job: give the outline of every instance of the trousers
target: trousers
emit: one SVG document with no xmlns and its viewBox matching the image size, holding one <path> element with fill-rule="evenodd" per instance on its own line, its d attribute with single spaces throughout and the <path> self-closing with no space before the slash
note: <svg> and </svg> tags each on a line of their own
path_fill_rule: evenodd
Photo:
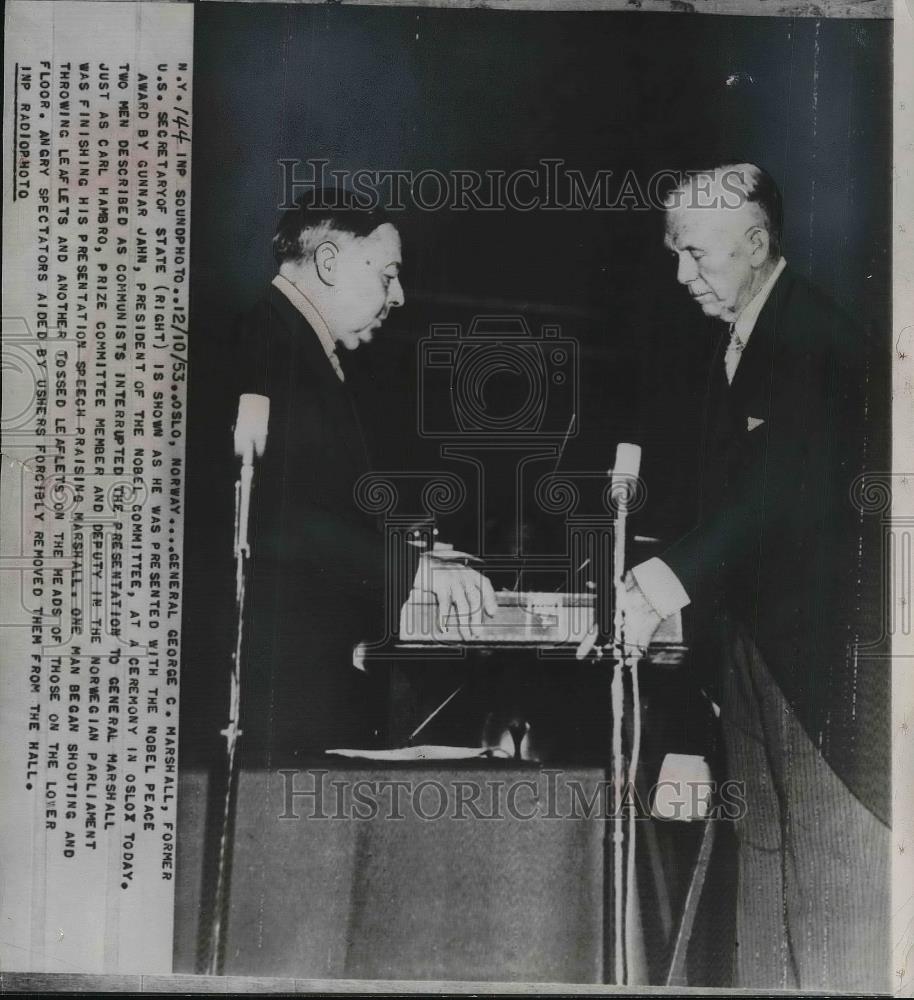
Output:
<svg viewBox="0 0 914 1000">
<path fill-rule="evenodd" d="M 735 971 L 737 987 L 846 990 L 889 992 L 890 981 L 890 830 L 857 800 L 823 758 L 793 712 L 747 631 L 731 621 L 725 625 L 720 714 L 728 777 L 744 784 L 745 811 L 735 824 L 738 872 Z M 873 779 L 889 781 L 888 774 Z"/>
</svg>

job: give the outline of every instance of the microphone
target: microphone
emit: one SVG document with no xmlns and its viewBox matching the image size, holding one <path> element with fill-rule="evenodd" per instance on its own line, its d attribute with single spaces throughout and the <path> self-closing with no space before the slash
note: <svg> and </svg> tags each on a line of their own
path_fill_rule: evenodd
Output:
<svg viewBox="0 0 914 1000">
<path fill-rule="evenodd" d="M 250 465 L 255 455 L 261 458 L 266 447 L 270 402 L 269 398 L 260 394 L 246 393 L 240 395 L 236 422 L 234 429 L 234 449 L 236 456 L 241 457 L 244 465 Z"/>
<path fill-rule="evenodd" d="M 628 483 L 638 477 L 640 466 L 642 450 L 640 446 L 629 443 L 619 443 L 617 446 L 614 467 L 610 470 L 612 495 L 618 498 L 618 503 L 620 514 L 627 506 L 629 495 Z"/>
<path fill-rule="evenodd" d="M 629 443 L 618 443 L 616 451 L 615 465 L 609 472 L 611 479 L 611 494 L 616 507 L 616 523 L 614 535 L 613 574 L 614 582 L 617 589 L 617 606 L 624 570 L 626 525 L 629 501 L 633 494 L 632 482 L 637 479 L 641 460 L 642 447 Z M 616 637 L 618 641 L 618 620 Z"/>
<path fill-rule="evenodd" d="M 238 413 L 234 430 L 234 448 L 236 456 L 241 458 L 240 476 L 236 488 L 236 508 L 235 543 L 236 553 L 239 557 L 237 586 L 240 594 L 242 585 L 242 562 L 240 556 L 249 556 L 248 526 L 253 475 L 253 456 L 261 457 L 265 450 L 267 438 L 270 401 L 266 396 L 248 393 L 240 395 Z"/>
</svg>

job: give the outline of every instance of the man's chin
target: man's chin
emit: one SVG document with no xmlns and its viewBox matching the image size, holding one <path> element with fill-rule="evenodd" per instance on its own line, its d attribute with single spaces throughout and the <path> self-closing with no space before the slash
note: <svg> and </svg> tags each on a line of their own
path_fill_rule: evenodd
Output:
<svg viewBox="0 0 914 1000">
<path fill-rule="evenodd" d="M 697 303 L 700 307 L 704 315 L 714 318 L 722 318 L 724 309 L 721 303 L 717 301 L 712 300 L 708 301 L 700 301 Z"/>
<path fill-rule="evenodd" d="M 373 331 L 370 327 L 365 329 L 341 335 L 338 339 L 341 344 L 350 351 L 357 349 L 361 344 L 370 342 L 373 338 Z"/>
<path fill-rule="evenodd" d="M 708 317 L 718 319 L 724 322 L 731 323 L 735 320 L 737 313 L 730 307 L 723 302 L 717 299 L 710 298 L 706 300 L 702 299 L 696 299 L 696 303 L 701 309 L 704 315 Z"/>
</svg>

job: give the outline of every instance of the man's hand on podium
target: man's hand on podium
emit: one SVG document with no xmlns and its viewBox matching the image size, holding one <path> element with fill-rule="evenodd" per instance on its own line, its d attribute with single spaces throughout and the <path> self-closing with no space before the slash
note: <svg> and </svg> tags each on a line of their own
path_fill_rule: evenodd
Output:
<svg viewBox="0 0 914 1000">
<path fill-rule="evenodd" d="M 467 564 L 471 561 L 479 561 L 477 557 L 457 550 L 447 543 L 435 542 L 432 551 L 422 553 L 413 586 L 414 590 L 433 593 L 437 601 L 439 618 L 443 625 L 453 609 L 455 623 L 461 638 L 465 640 L 472 636 L 474 627 L 483 623 L 486 617 L 494 617 L 497 612 L 497 604 L 493 587 L 485 576 Z"/>
<path fill-rule="evenodd" d="M 659 614 L 653 607 L 630 571 L 625 577 L 618 601 L 618 609 L 622 615 L 622 629 L 625 646 L 628 653 L 639 657 L 644 655 L 662 620 Z M 594 624 L 576 650 L 577 660 L 585 659 L 594 649 L 598 658 L 604 656 L 604 650 L 611 653 L 615 648 L 615 642 L 611 641 L 604 646 L 598 644 L 599 636 L 598 626 Z"/>
<path fill-rule="evenodd" d="M 619 598 L 623 621 L 623 633 L 625 645 L 630 651 L 643 655 L 647 649 L 662 620 L 637 583 L 632 573 L 628 572 L 624 579 Z"/>
</svg>

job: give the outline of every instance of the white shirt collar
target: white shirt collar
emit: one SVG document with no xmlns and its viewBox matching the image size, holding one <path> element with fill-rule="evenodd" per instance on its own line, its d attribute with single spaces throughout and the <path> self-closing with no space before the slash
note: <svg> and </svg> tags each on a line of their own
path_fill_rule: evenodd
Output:
<svg viewBox="0 0 914 1000">
<path fill-rule="evenodd" d="M 781 256 L 775 268 L 763 286 L 744 308 L 734 322 L 733 331 L 739 339 L 743 347 L 747 344 L 762 310 L 778 278 L 786 266 L 786 260 Z"/>
<path fill-rule="evenodd" d="M 340 381 L 346 381 L 337 355 L 335 342 L 326 322 L 312 301 L 294 284 L 281 274 L 277 274 L 272 281 L 272 285 L 281 292 L 304 318 L 315 332 Z"/>
</svg>

